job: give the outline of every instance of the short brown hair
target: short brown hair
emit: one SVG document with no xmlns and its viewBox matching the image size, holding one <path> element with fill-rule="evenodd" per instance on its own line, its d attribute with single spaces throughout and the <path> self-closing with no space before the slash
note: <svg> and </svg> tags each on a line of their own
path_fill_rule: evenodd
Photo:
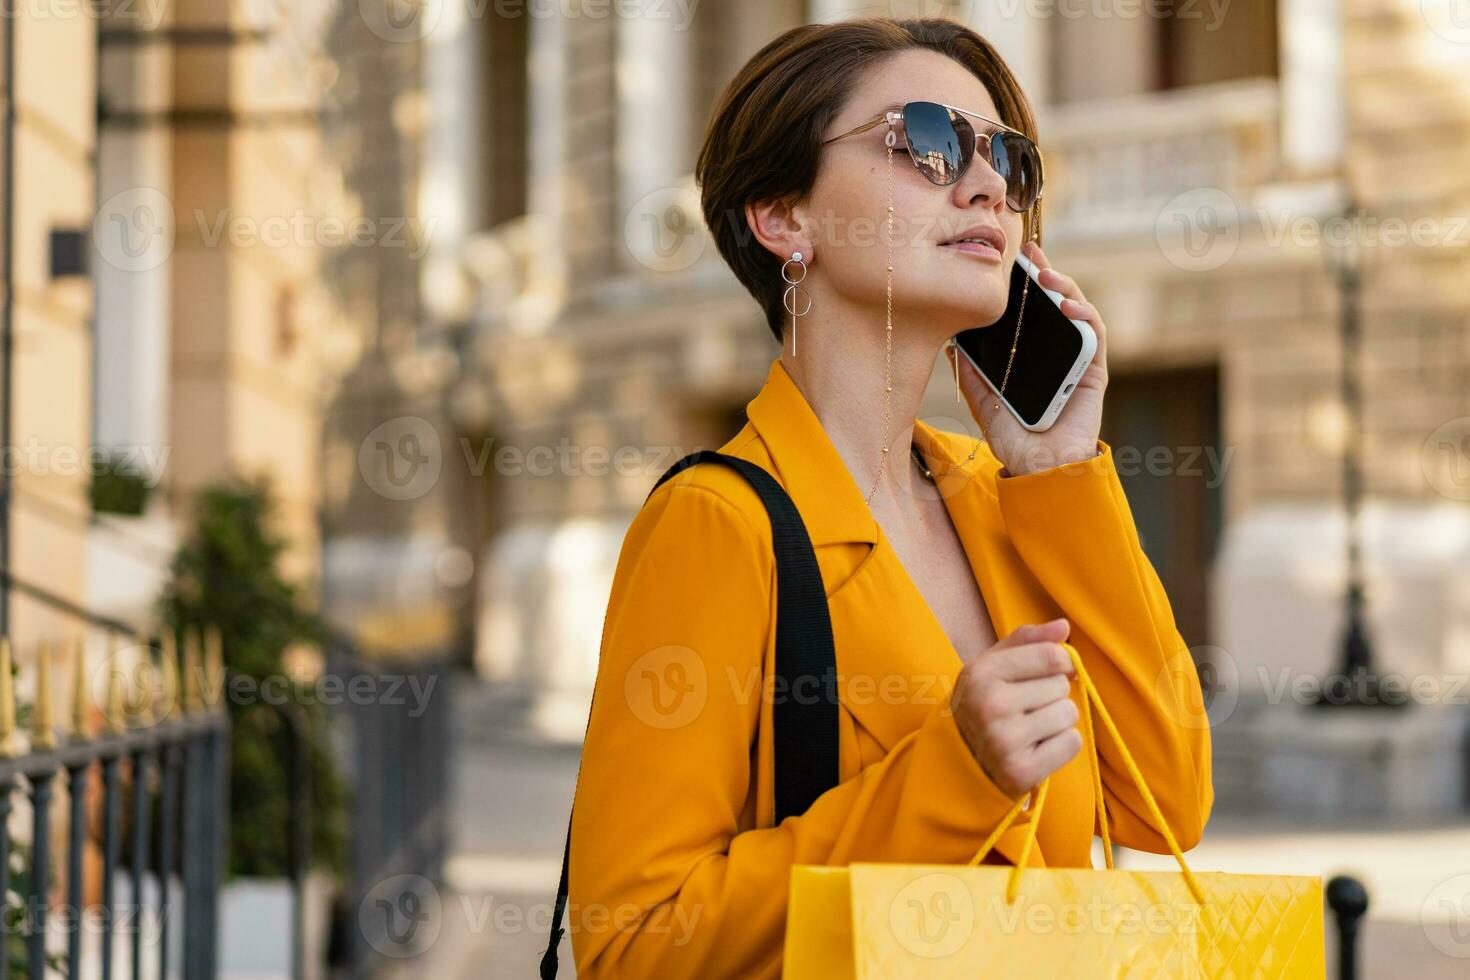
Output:
<svg viewBox="0 0 1470 980">
<path fill-rule="evenodd" d="M 696 166 L 704 219 L 724 260 L 763 309 L 769 327 L 779 342 L 785 317 L 780 259 L 756 242 L 744 214 L 748 204 L 806 197 L 815 183 L 823 133 L 844 106 L 858 71 L 883 58 L 906 49 L 929 49 L 952 58 L 976 76 L 988 89 L 1002 121 L 1036 140 L 1036 125 L 1030 103 L 1005 61 L 991 44 L 963 24 L 943 18 L 904 19 L 866 18 L 827 24 L 805 24 L 779 35 L 755 54 L 726 86 L 713 111 Z M 1025 217 L 1029 237 L 1031 214 Z M 1036 234 L 1040 239 L 1039 205 Z"/>
</svg>

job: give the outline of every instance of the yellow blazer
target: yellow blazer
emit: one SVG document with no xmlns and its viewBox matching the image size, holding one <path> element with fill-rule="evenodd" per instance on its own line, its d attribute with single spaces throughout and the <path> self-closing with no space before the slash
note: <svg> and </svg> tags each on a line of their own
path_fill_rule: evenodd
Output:
<svg viewBox="0 0 1470 980">
<path fill-rule="evenodd" d="M 794 500 L 809 531 L 828 596 L 839 676 L 841 784 L 774 828 L 771 692 L 775 604 L 773 543 L 765 508 L 742 476 L 725 466 L 695 466 L 660 485 L 632 521 L 616 565 L 571 826 L 568 923 L 579 977 L 775 977 L 780 974 L 790 865 L 866 862 L 966 863 L 1011 803 L 971 756 L 948 705 L 962 660 L 883 533 L 811 407 L 777 357 L 760 392 L 747 404 L 748 424 L 720 449 L 772 472 Z M 1197 844 L 1212 805 L 1210 740 L 1193 665 L 1158 577 L 1143 552 L 1106 442 L 1098 456 L 1031 474 L 1000 477 L 1001 464 L 982 440 L 974 460 L 939 485 L 999 635 L 1061 615 L 1183 848 Z M 1095 811 L 1086 747 L 1053 776 L 1031 864 L 1090 867 Z M 1101 745 L 1103 786 L 1114 840 L 1124 846 L 1163 853 L 1166 847 L 1104 734 Z M 978 440 L 919 422 L 913 438 L 937 473 L 960 466 Z M 1020 820 L 997 845 L 1001 863 L 1017 861 L 1023 828 Z"/>
</svg>

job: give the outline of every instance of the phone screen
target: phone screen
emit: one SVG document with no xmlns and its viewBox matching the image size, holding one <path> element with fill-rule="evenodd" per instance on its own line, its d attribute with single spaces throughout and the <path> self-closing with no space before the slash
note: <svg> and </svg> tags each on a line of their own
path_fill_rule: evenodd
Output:
<svg viewBox="0 0 1470 980">
<path fill-rule="evenodd" d="M 1031 281 L 1018 340 L 1016 334 L 1016 322 L 1027 273 L 1018 261 L 1013 265 L 1008 306 L 1001 318 L 992 325 L 968 329 L 959 333 L 955 340 L 972 358 L 998 390 L 1005 377 L 1012 341 L 1016 340 L 1016 352 L 1003 396 L 1029 425 L 1039 422 L 1076 363 L 1083 346 L 1083 339 L 1077 327 L 1069 321 L 1036 281 Z"/>
</svg>

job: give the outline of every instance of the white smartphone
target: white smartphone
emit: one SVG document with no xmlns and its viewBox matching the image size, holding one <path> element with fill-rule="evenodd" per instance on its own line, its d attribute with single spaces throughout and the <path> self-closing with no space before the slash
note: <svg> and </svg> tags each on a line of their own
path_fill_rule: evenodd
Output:
<svg viewBox="0 0 1470 980">
<path fill-rule="evenodd" d="M 1096 334 L 1087 322 L 1066 317 L 1060 309 L 1062 294 L 1039 286 L 1037 268 L 1024 254 L 1017 254 L 1011 277 L 1010 297 L 1006 311 L 995 324 L 963 330 L 955 338 L 957 348 L 972 362 L 993 392 L 999 394 L 1003 379 L 1006 389 L 999 399 L 1022 426 L 1031 431 L 1044 431 L 1053 425 L 1096 353 Z M 1027 277 L 1031 280 L 1018 338 L 1016 322 Z M 1008 380 L 1006 374 L 1013 338 L 1017 344 Z"/>
</svg>

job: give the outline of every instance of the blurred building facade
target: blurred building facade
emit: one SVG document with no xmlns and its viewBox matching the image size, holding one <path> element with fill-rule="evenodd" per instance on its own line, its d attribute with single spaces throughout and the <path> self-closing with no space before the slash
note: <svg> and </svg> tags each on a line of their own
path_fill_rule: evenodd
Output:
<svg viewBox="0 0 1470 980">
<path fill-rule="evenodd" d="M 4 544 L 0 559 L 11 579 L 38 585 L 65 602 L 85 601 L 88 497 L 85 469 L 91 422 L 92 300 L 90 285 L 75 261 L 55 266 L 52 245 L 90 224 L 94 189 L 92 158 L 94 147 L 93 31 L 86 18 L 58 19 L 22 15 L 0 21 L 4 114 L 0 119 L 0 151 L 5 191 L 0 199 L 0 278 L 4 353 L 0 358 L 4 450 L 0 520 Z M 22 645 L 65 624 L 46 604 L 15 598 L 6 606 L 4 630 Z"/>
<path fill-rule="evenodd" d="M 321 388 L 329 379 L 323 347 L 342 327 L 337 305 L 323 285 L 323 216 L 337 212 L 341 185 L 319 138 L 325 95 L 334 74 L 321 40 L 334 4 L 242 5 L 213 0 L 169 3 L 21 5 L 0 27 L 11 34 L 6 130 L 13 152 L 13 183 L 0 207 L 13 253 L 5 283 L 13 356 L 5 374 L 8 566 L 15 580 L 7 596 L 11 635 L 23 651 L 36 640 L 78 634 L 83 624 L 66 606 L 147 628 L 194 490 L 229 473 L 269 477 L 289 550 L 287 574 L 310 581 L 317 570 Z M 97 475 L 116 466 L 140 493 L 121 508 L 99 504 Z"/>
<path fill-rule="evenodd" d="M 375 655 L 408 658 L 445 654 L 466 661 L 472 641 L 474 552 L 482 496 L 470 489 L 476 481 L 460 450 L 459 428 L 451 412 L 452 381 L 462 373 L 464 324 L 429 314 L 425 301 L 443 293 L 426 272 L 425 254 L 445 235 L 453 235 L 467 200 L 440 200 L 445 172 L 477 164 L 456 147 L 474 120 L 444 118 L 432 98 L 435 78 L 467 69 L 443 43 L 467 8 L 452 4 L 417 7 L 372 3 L 341 6 L 329 34 L 329 49 L 338 72 L 332 91 L 335 109 L 326 139 L 341 168 L 347 214 L 377 223 L 382 233 L 374 246 L 334 252 L 325 271 L 352 327 L 351 340 L 334 358 L 338 379 L 331 389 L 323 427 L 323 606 L 332 625 Z M 431 33 L 419 18 L 432 10 L 446 15 Z"/>
<path fill-rule="evenodd" d="M 1364 255 L 1365 532 L 1371 620 L 1382 667 L 1403 672 L 1465 669 L 1468 596 L 1457 572 L 1470 558 L 1465 476 L 1442 457 L 1470 408 L 1470 325 L 1460 291 L 1468 255 L 1453 216 L 1466 214 L 1469 142 L 1446 137 L 1470 121 L 1469 47 L 1445 8 L 1364 0 L 1251 0 L 1156 17 L 1143 12 L 957 3 L 873 4 L 703 1 L 686 24 L 672 7 L 662 17 L 484 17 L 426 30 L 435 66 L 426 70 L 426 211 L 455 218 L 433 238 L 423 273 L 427 318 L 459 336 L 463 367 L 445 395 L 460 447 L 443 459 L 487 477 L 477 492 L 477 667 L 523 697 L 539 726 L 577 738 L 595 670 L 603 610 L 622 533 L 656 476 L 685 451 L 719 445 L 735 432 L 775 350 L 756 307 L 725 269 L 703 230 L 691 169 L 717 91 L 760 44 L 794 23 L 863 14 L 946 14 L 966 20 L 1001 48 L 1037 105 L 1048 175 L 1046 249 L 1105 313 L 1113 380 L 1103 437 L 1115 446 L 1144 544 L 1165 582 L 1197 661 L 1222 664 L 1251 696 L 1286 672 L 1324 675 L 1339 656 L 1345 539 L 1341 508 L 1340 301 L 1321 238 L 1335 235 L 1334 216 L 1351 195 L 1374 225 Z M 936 382 L 924 417 L 975 431 Z M 1387 229 L 1421 218 L 1435 227 L 1415 243 L 1392 240 Z"/>
</svg>

